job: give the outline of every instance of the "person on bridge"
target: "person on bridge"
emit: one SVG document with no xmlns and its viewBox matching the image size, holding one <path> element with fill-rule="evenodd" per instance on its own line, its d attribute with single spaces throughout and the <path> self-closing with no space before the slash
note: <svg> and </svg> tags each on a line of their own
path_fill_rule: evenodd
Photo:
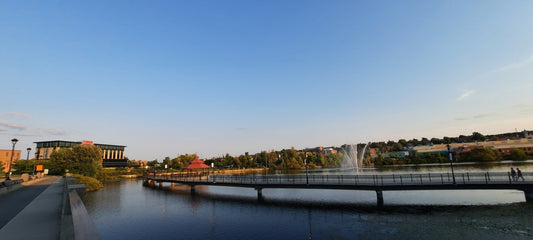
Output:
<svg viewBox="0 0 533 240">
<path fill-rule="evenodd" d="M 512 167 L 511 169 L 511 177 L 513 181 L 514 181 L 518 180 L 516 178 L 516 172 Z"/>
<path fill-rule="evenodd" d="M 524 181 L 526 180 L 524 179 L 521 171 L 518 167 L 516 171 L 517 171 L 517 176 L 516 180 L 518 181 L 520 178 Z"/>
</svg>

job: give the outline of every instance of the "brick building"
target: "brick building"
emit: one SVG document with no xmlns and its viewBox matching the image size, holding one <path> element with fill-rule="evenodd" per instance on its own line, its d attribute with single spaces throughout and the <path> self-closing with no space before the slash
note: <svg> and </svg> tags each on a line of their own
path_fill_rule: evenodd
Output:
<svg viewBox="0 0 533 240">
<path fill-rule="evenodd" d="M 8 172 L 11 159 L 11 156 L 12 150 L 0 150 L 0 162 L 3 162 L 4 172 Z M 15 150 L 14 152 L 13 161 L 18 160 L 20 160 L 21 154 L 21 150 Z"/>
</svg>

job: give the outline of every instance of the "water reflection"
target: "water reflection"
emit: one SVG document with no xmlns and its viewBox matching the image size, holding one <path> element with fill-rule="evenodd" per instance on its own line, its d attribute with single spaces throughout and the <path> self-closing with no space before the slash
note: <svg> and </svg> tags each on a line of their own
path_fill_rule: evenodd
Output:
<svg viewBox="0 0 533 240">
<path fill-rule="evenodd" d="M 107 184 L 100 192 L 88 193 L 84 200 L 88 210 L 104 239 L 151 239 L 166 238 L 197 239 L 298 239 L 306 238 L 325 239 L 412 239 L 413 235 L 429 239 L 464 239 L 463 233 L 469 228 L 481 239 L 491 239 L 495 236 L 517 239 L 526 239 L 530 233 L 532 206 L 523 204 L 491 206 L 389 206 L 382 210 L 375 209 L 373 204 L 366 207 L 360 205 L 320 202 L 308 202 L 277 200 L 268 200 L 259 205 L 253 198 L 243 198 L 235 197 L 235 191 L 228 194 L 211 194 L 210 188 L 198 188 L 195 196 L 191 195 L 186 186 L 177 186 L 173 189 L 163 190 L 143 187 L 141 181 L 126 181 L 119 184 Z M 107 200 L 117 198 L 120 193 L 120 205 L 107 206 Z M 443 228 L 451 231 L 440 236 L 430 237 L 432 232 L 441 232 Z M 519 232 L 511 233 L 502 230 L 501 226 L 511 226 Z M 487 216 L 499 216 L 491 221 L 487 220 Z"/>
<path fill-rule="evenodd" d="M 245 188 L 197 186 L 194 196 L 187 185 L 164 185 L 163 189 L 143 187 L 142 181 L 134 180 L 106 183 L 102 190 L 86 194 L 84 201 L 103 239 L 247 239 L 457 239 L 529 239 L 533 234 L 533 230 L 530 226 L 533 222 L 533 205 L 524 203 L 524 194 L 519 191 L 416 191 L 399 192 L 384 191 L 385 208 L 377 210 L 375 191 L 319 190 L 297 189 L 263 189 L 264 202 L 258 202 L 256 190 Z M 458 171 L 470 171 L 474 169 L 481 171 L 501 171 L 517 164 L 506 163 L 493 166 L 486 170 L 476 166 L 463 165 Z M 420 171 L 430 171 L 441 172 L 446 166 L 424 166 Z M 334 171 L 345 173 L 340 170 L 326 171 L 313 171 L 313 174 L 330 174 Z M 519 167 L 527 171 L 531 171 L 531 163 Z M 363 173 L 373 173 L 375 169 Z M 496 204 L 479 206 L 476 204 Z M 401 169 L 400 172 L 412 170 Z"/>
</svg>

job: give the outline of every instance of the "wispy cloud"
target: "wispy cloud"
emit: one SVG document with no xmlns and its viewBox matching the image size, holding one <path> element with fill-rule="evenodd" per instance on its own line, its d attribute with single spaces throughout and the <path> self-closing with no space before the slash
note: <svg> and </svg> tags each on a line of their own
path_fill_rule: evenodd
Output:
<svg viewBox="0 0 533 240">
<path fill-rule="evenodd" d="M 465 90 L 467 91 L 463 91 L 465 92 L 459 96 L 456 100 L 458 101 L 462 101 L 472 95 L 476 93 L 476 91 L 474 90 Z"/>
<path fill-rule="evenodd" d="M 519 69 L 523 68 L 533 63 L 533 55 L 530 56 L 530 57 L 522 61 L 509 64 L 497 69 L 492 71 L 492 72 L 497 73 L 505 72 L 507 71 Z"/>
<path fill-rule="evenodd" d="M 28 118 L 31 116 L 29 115 L 24 113 L 16 112 L 9 112 L 5 113 L 0 113 L 0 116 L 12 116 L 24 118 Z"/>
<path fill-rule="evenodd" d="M 3 121 L 0 121 L 0 126 L 3 126 L 9 128 L 9 129 L 24 130 L 26 129 L 26 127 L 20 124 L 7 122 Z"/>
<path fill-rule="evenodd" d="M 489 117 L 495 115 L 493 114 L 477 114 L 479 115 L 474 115 L 473 118 L 476 119 L 480 119 Z"/>
<path fill-rule="evenodd" d="M 465 117 L 458 117 L 454 118 L 454 120 L 459 121 L 463 121 L 475 119 L 477 120 L 485 118 L 489 118 L 490 117 L 495 116 L 498 114 L 490 113 L 486 113 L 484 114 L 479 114 L 471 116 Z"/>
<path fill-rule="evenodd" d="M 528 115 L 533 114 L 533 105 L 519 104 L 517 105 L 511 106 L 517 110 L 519 114 L 524 115 Z"/>
<path fill-rule="evenodd" d="M 67 131 L 46 128 L 41 128 L 37 129 L 28 129 L 24 131 L 18 132 L 15 134 L 18 136 L 42 137 L 49 136 L 61 136 L 68 135 Z M 9 133 L 8 129 L 6 129 L 0 128 L 0 134 L 4 134 Z"/>
<path fill-rule="evenodd" d="M 42 135 L 66 135 L 66 131 L 53 129 L 46 128 L 48 129 L 37 129 L 42 133 L 44 134 Z"/>
</svg>

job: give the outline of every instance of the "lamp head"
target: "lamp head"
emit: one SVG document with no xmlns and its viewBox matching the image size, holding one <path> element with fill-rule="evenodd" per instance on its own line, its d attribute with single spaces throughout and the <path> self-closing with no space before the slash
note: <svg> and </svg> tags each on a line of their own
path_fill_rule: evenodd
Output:
<svg viewBox="0 0 533 240">
<path fill-rule="evenodd" d="M 15 138 L 11 140 L 14 146 L 18 141 L 19 140 Z"/>
</svg>

